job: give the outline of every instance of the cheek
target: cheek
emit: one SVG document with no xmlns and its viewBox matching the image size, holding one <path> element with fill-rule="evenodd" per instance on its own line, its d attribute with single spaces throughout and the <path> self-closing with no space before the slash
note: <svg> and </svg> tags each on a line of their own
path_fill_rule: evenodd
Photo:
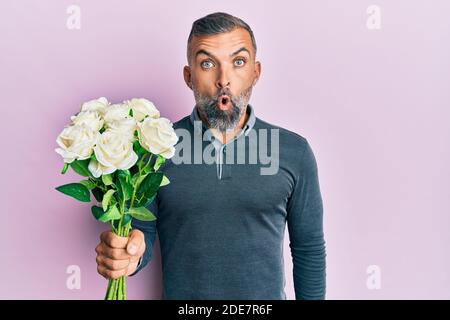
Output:
<svg viewBox="0 0 450 320">
<path fill-rule="evenodd" d="M 237 72 L 234 81 L 234 87 L 235 85 L 236 92 L 241 92 L 247 89 L 251 86 L 253 85 L 253 79 L 254 81 L 253 73 L 250 72 L 246 70 L 247 71 L 242 70 L 242 72 Z"/>
<path fill-rule="evenodd" d="M 245 74 L 246 80 L 249 85 L 253 84 L 253 82 L 255 78 L 255 68 L 253 67 L 249 67 L 248 70 L 246 70 Z"/>
<path fill-rule="evenodd" d="M 199 72 L 192 77 L 192 80 L 196 88 L 201 92 L 205 93 L 214 92 L 215 90 L 215 81 L 216 77 L 215 77 L 213 72 Z"/>
</svg>

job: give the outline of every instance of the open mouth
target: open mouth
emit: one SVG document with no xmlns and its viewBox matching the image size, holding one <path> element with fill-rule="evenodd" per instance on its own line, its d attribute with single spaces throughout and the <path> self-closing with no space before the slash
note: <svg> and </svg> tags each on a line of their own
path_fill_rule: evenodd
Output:
<svg viewBox="0 0 450 320">
<path fill-rule="evenodd" d="M 218 97 L 217 105 L 220 110 L 229 110 L 231 107 L 231 102 L 230 98 L 226 95 L 223 95 Z"/>
</svg>

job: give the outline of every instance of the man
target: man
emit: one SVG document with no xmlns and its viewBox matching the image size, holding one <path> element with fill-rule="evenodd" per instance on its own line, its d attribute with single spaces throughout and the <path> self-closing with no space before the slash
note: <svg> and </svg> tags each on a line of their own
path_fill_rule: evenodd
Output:
<svg viewBox="0 0 450 320">
<path fill-rule="evenodd" d="M 173 124 L 180 138 L 176 148 L 176 156 L 165 163 L 162 169 L 172 182 L 161 188 L 149 208 L 157 217 L 157 221 L 147 222 L 135 221 L 129 238 L 118 237 L 110 232 L 103 233 L 97 251 L 98 272 L 107 278 L 116 278 L 122 275 L 134 275 L 150 262 L 156 231 L 160 240 L 163 275 L 163 299 L 286 299 L 283 259 L 283 240 L 286 223 L 288 225 L 296 299 L 325 299 L 325 244 L 323 230 L 323 208 L 318 179 L 317 164 L 312 150 L 306 139 L 295 133 L 268 123 L 255 116 L 255 109 L 248 103 L 254 86 L 260 77 L 261 65 L 256 59 L 256 43 L 252 30 L 243 20 L 224 13 L 215 13 L 194 21 L 189 37 L 187 51 L 188 65 L 183 68 L 186 85 L 193 90 L 196 103 L 192 113 Z M 277 167 L 267 168 L 267 157 L 261 157 L 268 148 Z M 213 163 L 199 157 L 212 156 Z M 255 163 L 254 154 L 261 156 Z M 266 140 L 269 131 L 272 140 Z"/>
</svg>

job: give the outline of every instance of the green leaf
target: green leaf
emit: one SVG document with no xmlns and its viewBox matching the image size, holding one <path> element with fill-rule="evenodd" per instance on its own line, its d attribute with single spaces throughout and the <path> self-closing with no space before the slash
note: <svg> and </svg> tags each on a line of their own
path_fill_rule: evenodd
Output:
<svg viewBox="0 0 450 320">
<path fill-rule="evenodd" d="M 152 173 L 149 173 L 145 178 L 140 185 L 138 189 L 138 195 L 144 195 L 144 197 L 149 198 L 154 194 L 155 194 L 159 187 L 164 176 L 162 172 L 156 172 Z"/>
<path fill-rule="evenodd" d="M 90 159 L 85 159 L 87 160 L 75 160 L 71 163 L 70 164 L 71 168 L 78 174 L 82 176 L 88 177 L 92 176 L 88 168 L 89 163 Z"/>
<path fill-rule="evenodd" d="M 109 174 L 105 175 L 102 175 L 101 178 L 103 183 L 107 186 L 112 185 L 113 183 L 113 177 L 112 175 L 114 174 Z"/>
<path fill-rule="evenodd" d="M 125 213 L 122 220 L 122 227 L 123 227 L 130 223 L 132 219 L 132 218 L 129 214 Z M 114 226 L 116 229 L 119 228 L 120 218 L 113 221 Z"/>
<path fill-rule="evenodd" d="M 170 183 L 170 180 L 164 175 L 161 182 L 160 187 L 167 185 Z"/>
<path fill-rule="evenodd" d="M 133 110 L 131 107 L 129 111 L 129 116 L 133 117 Z"/>
<path fill-rule="evenodd" d="M 116 205 L 109 207 L 108 211 L 106 211 L 105 215 L 101 217 L 100 221 L 105 222 L 112 220 L 119 219 L 120 219 L 121 215 L 119 210 L 118 210 Z"/>
<path fill-rule="evenodd" d="M 127 170 L 121 170 L 125 175 L 126 177 L 126 181 L 131 184 L 131 180 L 132 178 L 131 173 L 129 169 L 125 169 Z"/>
<path fill-rule="evenodd" d="M 122 225 L 125 226 L 129 223 L 130 223 L 132 218 L 131 215 L 127 214 L 125 214 L 123 218 Z"/>
<path fill-rule="evenodd" d="M 91 207 L 91 211 L 93 215 L 96 220 L 99 220 L 101 216 L 102 216 L 106 213 L 102 210 L 103 209 L 99 207 L 94 205 L 94 206 Z"/>
<path fill-rule="evenodd" d="M 136 181 L 139 177 L 139 173 L 135 173 L 132 178 L 132 182 L 131 180 L 132 185 L 135 185 Z"/>
<path fill-rule="evenodd" d="M 142 147 L 139 142 L 139 140 L 135 140 L 133 143 L 133 150 L 140 156 L 145 154 L 146 152 L 147 154 L 147 150 Z M 137 133 L 137 131 L 134 132 Z"/>
<path fill-rule="evenodd" d="M 102 202 L 103 194 L 102 190 L 98 187 L 95 188 L 91 190 L 91 191 L 94 196 L 94 197 L 98 202 Z"/>
<path fill-rule="evenodd" d="M 83 180 L 78 183 L 80 183 L 84 185 L 88 190 L 91 190 L 95 188 L 96 187 L 95 183 L 88 179 L 84 180 Z"/>
<path fill-rule="evenodd" d="M 160 167 L 161 165 L 165 163 L 166 159 L 162 156 L 161 155 L 157 155 L 157 158 L 155 162 L 154 167 L 153 167 L 156 172 Z"/>
<path fill-rule="evenodd" d="M 152 212 L 150 211 L 145 207 L 138 207 L 136 208 L 131 208 L 127 213 L 137 220 L 146 221 L 151 221 L 156 220 L 156 218 Z"/>
<path fill-rule="evenodd" d="M 124 196 L 123 192 L 122 187 L 119 181 L 118 180 L 116 184 L 117 192 L 116 196 L 118 201 L 118 202 L 122 203 L 124 198 Z"/>
<path fill-rule="evenodd" d="M 131 175 L 129 171 L 127 170 L 118 170 L 117 179 L 118 179 L 118 183 L 116 183 L 117 189 L 119 193 L 120 199 L 122 199 L 129 200 L 131 197 L 133 188 L 131 184 Z"/>
<path fill-rule="evenodd" d="M 154 199 L 161 184 L 162 180 L 164 176 L 162 172 L 155 173 L 151 173 L 147 175 L 138 188 L 138 193 L 137 193 L 139 201 L 136 206 L 138 207 L 142 206 L 147 207 Z"/>
<path fill-rule="evenodd" d="M 131 175 L 130 170 L 126 169 L 127 170 L 117 170 L 117 177 L 120 178 L 124 179 L 126 182 L 131 184 L 131 179 L 132 179 Z"/>
<path fill-rule="evenodd" d="M 152 203 L 156 196 L 156 193 L 152 195 L 152 196 L 148 198 L 144 196 L 137 204 L 136 207 L 147 207 Z"/>
<path fill-rule="evenodd" d="M 57 190 L 78 200 L 84 202 L 90 202 L 90 195 L 89 191 L 83 184 L 79 183 L 72 183 L 64 185 L 55 188 Z"/>
<path fill-rule="evenodd" d="M 144 174 L 148 174 L 151 170 L 151 165 L 147 165 L 149 166 L 145 166 L 142 171 Z"/>
<path fill-rule="evenodd" d="M 100 207 L 96 206 L 92 206 L 91 209 L 93 215 L 96 219 L 97 220 L 103 222 L 107 222 L 111 220 L 120 219 L 121 216 L 119 211 L 116 206 L 111 206 L 106 212 Z"/>
<path fill-rule="evenodd" d="M 61 174 L 65 174 L 69 166 L 69 163 L 64 163 L 63 170 L 62 168 Z"/>
<path fill-rule="evenodd" d="M 134 175 L 132 179 L 132 185 L 136 187 L 137 189 L 139 186 L 148 174 L 143 174 L 139 176 L 139 173 L 138 173 Z"/>
<path fill-rule="evenodd" d="M 102 203 L 102 207 L 104 211 L 106 211 L 110 203 L 111 199 L 113 195 L 113 194 L 117 191 L 113 189 L 109 189 L 105 194 L 103 197 Z"/>
</svg>

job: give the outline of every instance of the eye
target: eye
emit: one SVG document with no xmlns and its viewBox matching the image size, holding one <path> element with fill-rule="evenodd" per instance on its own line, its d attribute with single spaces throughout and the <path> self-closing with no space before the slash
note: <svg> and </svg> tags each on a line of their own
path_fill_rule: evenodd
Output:
<svg viewBox="0 0 450 320">
<path fill-rule="evenodd" d="M 208 69 L 213 67 L 214 66 L 213 62 L 209 60 L 206 60 L 202 62 L 201 65 L 203 68 Z"/>
<path fill-rule="evenodd" d="M 246 61 L 244 60 L 246 59 L 240 58 L 239 58 L 234 61 L 234 65 L 240 67 L 244 65 Z"/>
</svg>

